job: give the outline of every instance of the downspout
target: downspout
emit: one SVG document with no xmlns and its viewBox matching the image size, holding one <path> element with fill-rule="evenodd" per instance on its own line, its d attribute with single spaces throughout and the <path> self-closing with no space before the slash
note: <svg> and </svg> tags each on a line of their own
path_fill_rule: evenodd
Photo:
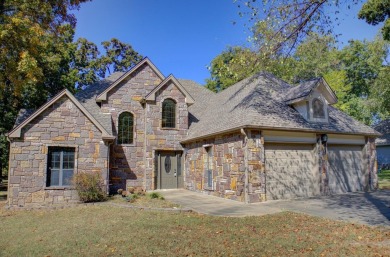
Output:
<svg viewBox="0 0 390 257">
<path fill-rule="evenodd" d="M 245 203 L 248 204 L 249 202 L 249 195 L 248 191 L 249 183 L 249 179 L 248 162 L 247 143 L 248 137 L 246 133 L 244 128 L 241 128 L 240 132 L 244 137 L 243 145 L 244 153 L 244 160 L 245 174 L 244 191 L 244 195 Z"/>
<path fill-rule="evenodd" d="M 147 187 L 146 189 L 147 184 L 147 180 L 146 176 L 147 176 L 146 168 L 146 164 L 147 146 L 147 141 L 146 143 L 147 137 L 147 126 L 146 124 L 147 120 L 148 104 L 147 104 L 145 99 L 143 99 L 142 102 L 144 105 L 145 112 L 144 113 L 144 141 L 143 154 L 144 172 L 144 190 L 146 193 Z"/>
<path fill-rule="evenodd" d="M 9 144 L 9 154 L 8 171 L 8 176 L 7 193 L 7 198 L 6 202 L 9 208 L 11 206 L 10 199 L 10 188 L 11 166 L 11 143 L 12 143 L 10 139 L 6 133 L 7 142 L 8 140 Z M 2 172 L 1 169 L 0 172 Z"/>
<path fill-rule="evenodd" d="M 107 184 L 106 188 L 107 192 L 107 196 L 110 192 L 110 147 L 113 143 L 113 141 L 107 141 L 107 145 L 108 149 L 107 154 L 107 174 L 106 172 L 107 176 L 106 178 Z"/>
</svg>

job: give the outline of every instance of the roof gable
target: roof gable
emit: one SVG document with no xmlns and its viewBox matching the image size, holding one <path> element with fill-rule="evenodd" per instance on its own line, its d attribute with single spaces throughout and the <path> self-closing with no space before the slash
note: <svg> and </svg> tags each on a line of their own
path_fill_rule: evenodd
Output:
<svg viewBox="0 0 390 257">
<path fill-rule="evenodd" d="M 66 96 L 78 107 L 80 111 L 84 113 L 84 115 L 88 117 L 91 121 L 102 133 L 103 139 L 113 139 L 114 137 L 110 135 L 102 125 L 90 114 L 87 110 L 71 93 L 71 92 L 66 89 L 65 89 L 59 93 L 45 104 L 37 110 L 22 122 L 15 127 L 8 135 L 9 138 L 19 138 L 21 135 L 21 130 L 34 119 L 42 113 L 49 107 L 54 103 L 64 96 Z"/>
<path fill-rule="evenodd" d="M 218 134 L 225 133 L 232 131 L 238 131 L 243 127 L 292 131 L 301 131 L 323 133 L 353 134 L 362 135 L 378 136 L 377 132 L 371 128 L 355 120 L 351 117 L 329 105 L 329 123 L 314 123 L 306 121 L 299 112 L 285 102 L 285 92 L 289 92 L 292 86 L 270 74 L 265 72 L 261 72 L 241 81 L 222 91 L 209 97 L 202 107 L 202 111 L 198 113 L 197 122 L 191 123 L 188 132 L 187 138 L 181 142 L 184 143 Z M 309 87 L 309 92 L 313 89 Z"/>
<path fill-rule="evenodd" d="M 155 101 L 156 97 L 156 94 L 158 91 L 160 89 L 169 82 L 173 82 L 185 97 L 185 100 L 188 105 L 192 105 L 195 101 L 185 88 L 181 85 L 177 79 L 171 74 L 163 81 L 156 87 L 150 92 L 145 96 L 145 100 L 148 101 Z"/>
<path fill-rule="evenodd" d="M 318 78 L 303 82 L 287 91 L 284 98 L 286 104 L 291 104 L 303 101 L 310 96 L 312 92 L 316 89 L 321 92 L 325 99 L 327 100 L 328 104 L 333 104 L 337 103 L 337 96 L 325 80 L 324 78 Z"/>
<path fill-rule="evenodd" d="M 164 80 L 164 76 L 152 62 L 146 57 L 145 58 L 132 68 L 121 76 L 95 98 L 97 102 L 106 101 L 107 99 L 107 93 L 117 86 L 119 84 L 126 78 L 130 75 L 137 71 L 137 70 L 145 64 L 146 64 L 158 75 L 161 80 Z"/>
</svg>

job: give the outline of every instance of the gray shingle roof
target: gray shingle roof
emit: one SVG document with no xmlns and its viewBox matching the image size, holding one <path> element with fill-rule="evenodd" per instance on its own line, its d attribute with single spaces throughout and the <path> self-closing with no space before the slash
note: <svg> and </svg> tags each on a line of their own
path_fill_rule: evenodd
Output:
<svg viewBox="0 0 390 257">
<path fill-rule="evenodd" d="M 382 135 L 382 136 L 376 139 L 375 143 L 378 145 L 390 145 L 390 119 L 387 119 L 374 126 L 374 129 L 383 134 Z"/>
<path fill-rule="evenodd" d="M 314 89 L 317 84 L 321 79 L 322 78 L 317 78 L 302 82 L 298 85 L 290 88 L 287 92 L 284 93 L 285 97 L 284 98 L 285 101 L 290 101 L 308 96 L 313 89 Z"/>
<path fill-rule="evenodd" d="M 194 98 L 195 102 L 193 105 L 189 106 L 189 123 L 191 126 L 193 122 L 194 123 L 198 122 L 200 117 L 201 117 L 203 112 L 207 111 L 207 108 L 205 108 L 208 104 L 209 103 L 209 99 L 215 95 L 215 93 L 206 88 L 191 80 L 178 79 L 179 83 L 185 88 L 190 95 Z"/>
<path fill-rule="evenodd" d="M 96 83 L 91 85 L 82 91 L 78 92 L 75 96 L 76 98 L 91 114 L 106 130 L 112 136 L 112 128 L 111 115 L 107 114 L 101 113 L 100 108 L 96 102 L 96 97 L 124 74 L 124 72 L 115 72 L 108 77 Z"/>
<path fill-rule="evenodd" d="M 14 126 L 14 128 L 20 124 L 24 121 L 36 111 L 33 109 L 20 109 L 20 110 L 17 116 Z"/>
<path fill-rule="evenodd" d="M 245 126 L 277 129 L 286 130 L 315 131 L 341 133 L 376 135 L 375 130 L 357 121 L 333 107 L 329 106 L 329 124 L 311 123 L 307 121 L 294 109 L 285 103 L 285 94 L 290 91 L 292 86 L 268 73 L 261 72 L 236 84 L 217 94 L 210 96 L 207 104 L 203 106 L 204 111 L 199 113 L 198 122 L 191 125 L 187 137 L 184 141 L 186 141 L 239 128 Z M 312 86 L 309 82 L 305 87 L 309 88 Z"/>
</svg>

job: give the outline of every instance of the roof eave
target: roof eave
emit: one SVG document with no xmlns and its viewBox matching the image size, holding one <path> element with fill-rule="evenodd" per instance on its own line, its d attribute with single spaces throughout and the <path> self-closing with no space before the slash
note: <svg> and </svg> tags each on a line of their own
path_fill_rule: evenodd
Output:
<svg viewBox="0 0 390 257">
<path fill-rule="evenodd" d="M 324 130 L 304 129 L 286 128 L 274 127 L 247 125 L 242 125 L 244 126 L 240 126 L 225 130 L 222 130 L 205 135 L 195 137 L 186 139 L 180 141 L 181 144 L 185 144 L 191 142 L 208 138 L 218 135 L 228 133 L 242 129 L 253 129 L 270 130 L 286 131 L 303 132 L 307 132 L 329 134 L 337 134 L 354 135 L 358 135 L 370 137 L 377 137 L 381 134 L 377 133 L 371 133 L 353 132 L 347 133 L 349 132 L 340 132 L 328 130 Z"/>
<path fill-rule="evenodd" d="M 65 89 L 64 89 L 54 97 L 42 106 L 25 120 L 8 133 L 8 138 L 20 138 L 21 136 L 21 132 L 22 128 L 28 124 L 50 106 L 62 97 L 66 95 L 79 109 L 82 113 L 83 112 L 86 117 L 90 119 L 93 124 L 101 131 L 103 136 L 111 136 L 105 129 L 88 111 L 72 94 L 69 90 Z"/>
<path fill-rule="evenodd" d="M 188 92 L 172 74 L 171 74 L 165 79 L 156 87 L 145 96 L 145 101 L 155 101 L 156 99 L 156 95 L 157 91 L 170 81 L 172 81 L 177 87 L 185 97 L 185 101 L 187 105 L 191 105 L 194 104 L 195 100 L 193 98 Z"/>
</svg>

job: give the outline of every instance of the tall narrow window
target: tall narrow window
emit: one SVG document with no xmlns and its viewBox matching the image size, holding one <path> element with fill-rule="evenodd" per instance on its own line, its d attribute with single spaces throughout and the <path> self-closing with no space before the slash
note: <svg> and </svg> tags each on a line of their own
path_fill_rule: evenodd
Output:
<svg viewBox="0 0 390 257">
<path fill-rule="evenodd" d="M 47 174 L 46 185 L 47 187 L 58 186 L 70 186 L 73 177 L 75 164 L 75 148 L 67 147 L 49 147 L 48 156 Z"/>
<path fill-rule="evenodd" d="M 205 161 L 205 172 L 206 184 L 208 189 L 212 189 L 213 185 L 213 171 L 212 173 L 213 167 L 212 165 L 213 161 L 213 156 L 212 147 L 210 146 L 205 148 L 206 152 Z"/>
<path fill-rule="evenodd" d="M 175 128 L 176 126 L 176 103 L 171 99 L 166 99 L 163 101 L 162 108 L 162 127 L 165 128 Z"/>
<path fill-rule="evenodd" d="M 319 99 L 317 98 L 312 101 L 313 115 L 314 118 L 325 118 L 324 103 Z"/>
<path fill-rule="evenodd" d="M 118 129 L 118 144 L 131 144 L 133 143 L 134 133 L 133 131 L 134 127 L 134 119 L 133 114 L 132 114 L 128 112 L 124 112 L 119 115 Z"/>
</svg>

